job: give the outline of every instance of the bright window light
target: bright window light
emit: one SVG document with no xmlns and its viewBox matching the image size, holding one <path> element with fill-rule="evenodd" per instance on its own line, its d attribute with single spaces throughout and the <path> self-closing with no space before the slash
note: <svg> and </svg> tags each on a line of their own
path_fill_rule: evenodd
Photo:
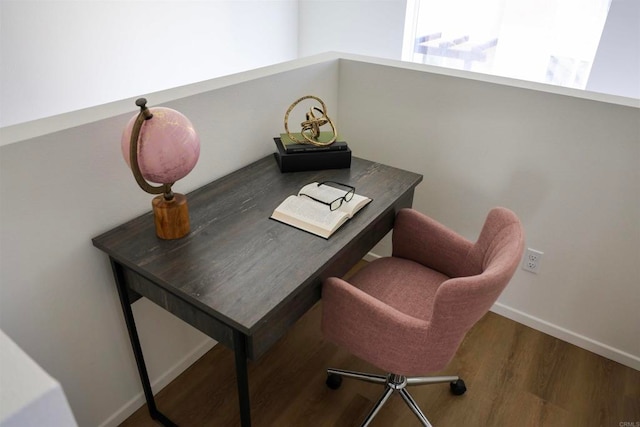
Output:
<svg viewBox="0 0 640 427">
<path fill-rule="evenodd" d="M 485 0 L 480 2 L 472 0 L 408 0 L 403 51 L 403 60 L 551 84 L 581 89 L 585 89 L 588 78 L 612 0 Z"/>
</svg>

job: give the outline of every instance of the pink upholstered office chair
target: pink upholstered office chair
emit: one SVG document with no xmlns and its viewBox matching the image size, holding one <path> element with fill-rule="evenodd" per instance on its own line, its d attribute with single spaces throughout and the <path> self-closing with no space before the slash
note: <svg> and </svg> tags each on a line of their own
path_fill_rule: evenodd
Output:
<svg viewBox="0 0 640 427">
<path fill-rule="evenodd" d="M 347 282 L 339 278 L 328 278 L 323 284 L 322 296 L 323 300 L 322 330 L 326 338 L 366 361 L 389 373 L 385 375 L 368 374 L 328 368 L 327 386 L 338 389 L 344 376 L 387 385 L 384 393 L 361 425 L 367 426 L 394 391 L 398 391 L 407 404 L 425 426 L 431 425 L 405 387 L 411 385 L 449 382 L 454 395 L 466 392 L 465 382 L 457 376 L 423 377 L 408 377 L 414 375 L 423 375 L 444 369 L 453 357 L 468 330 L 488 311 L 513 276 L 523 252 L 524 238 L 521 223 L 513 212 L 504 208 L 495 208 L 489 212 L 477 242 L 473 243 L 432 219 L 412 209 L 401 210 L 397 215 L 392 238 L 393 249 L 392 256 L 375 260 L 360 270 Z"/>
</svg>

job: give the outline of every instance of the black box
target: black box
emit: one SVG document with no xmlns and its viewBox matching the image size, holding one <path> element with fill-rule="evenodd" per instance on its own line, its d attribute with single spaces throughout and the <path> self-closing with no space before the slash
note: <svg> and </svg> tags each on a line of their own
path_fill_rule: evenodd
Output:
<svg viewBox="0 0 640 427">
<path fill-rule="evenodd" d="M 278 150 L 274 156 L 280 168 L 281 172 L 292 172 L 314 170 L 350 168 L 351 160 L 351 151 L 348 147 L 344 150 L 329 150 L 302 152 L 287 153 L 282 144 L 280 138 L 274 138 Z"/>
</svg>

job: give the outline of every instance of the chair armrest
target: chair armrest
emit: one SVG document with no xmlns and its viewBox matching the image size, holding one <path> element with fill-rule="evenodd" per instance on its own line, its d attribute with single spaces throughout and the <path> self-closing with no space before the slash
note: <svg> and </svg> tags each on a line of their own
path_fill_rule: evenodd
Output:
<svg viewBox="0 0 640 427">
<path fill-rule="evenodd" d="M 412 260 L 444 274 L 450 277 L 466 275 L 468 256 L 473 247 L 473 243 L 447 227 L 431 218 L 413 209 L 403 209 L 398 212 L 395 222 L 392 239 L 393 251 L 393 256 Z"/>
<path fill-rule="evenodd" d="M 322 290 L 322 332 L 327 339 L 347 349 L 352 353 L 390 372 L 401 374 L 411 374 L 421 370 L 424 364 L 423 349 L 429 322 L 409 316 L 383 303 L 342 279 L 333 277 L 325 280 Z"/>
</svg>

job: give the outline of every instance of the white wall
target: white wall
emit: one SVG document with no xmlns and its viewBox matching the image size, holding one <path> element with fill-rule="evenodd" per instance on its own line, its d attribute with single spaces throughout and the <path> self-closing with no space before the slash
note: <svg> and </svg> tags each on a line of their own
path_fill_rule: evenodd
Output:
<svg viewBox="0 0 640 427">
<path fill-rule="evenodd" d="M 284 61 L 328 51 L 342 51 L 397 59 L 401 56 L 406 0 L 365 0 L 345 1 L 309 0 L 123 1 L 95 1 L 1 0 L 0 5 L 0 100 L 0 128 L 213 78 Z"/>
<path fill-rule="evenodd" d="M 401 59 L 406 9 L 406 0 L 300 0 L 299 11 L 299 45 L 298 52 L 300 57 L 331 51 L 360 54 L 392 59 Z"/>
<path fill-rule="evenodd" d="M 121 131 L 137 109 L 132 100 L 129 106 L 122 104 L 122 112 L 110 118 L 65 129 L 0 147 L 0 323 L 4 331 L 63 386 L 79 426 L 116 425 L 144 402 L 107 256 L 92 246 L 91 238 L 150 209 L 151 196 L 140 190 L 121 156 L 119 145 Z M 215 80 L 201 84 L 199 93 L 185 98 L 181 87 L 156 96 L 176 98 L 163 104 L 182 112 L 191 119 L 201 138 L 201 153 L 199 161 L 192 173 L 175 185 L 175 191 L 187 192 L 273 152 L 273 137 L 282 131 L 282 119 L 290 102 L 310 92 L 321 97 L 330 105 L 337 105 L 337 60 L 308 66 L 302 71 L 287 71 L 287 67 L 270 67 L 268 72 L 248 72 L 245 83 L 226 85 Z M 133 306 L 151 378 L 160 388 L 212 345 L 210 339 L 144 299 Z M 154 105 L 155 94 L 149 94 L 149 106 Z"/>
<path fill-rule="evenodd" d="M 297 0 L 259 1 L 46 1 L 1 0 L 0 5 L 0 50 L 2 54 L 0 65 L 0 126 L 6 126 L 145 94 L 293 59 L 297 56 Z"/>
<path fill-rule="evenodd" d="M 337 51 L 394 59 L 401 59 L 406 0 L 299 0 L 133 1 L 95 1 L 1 0 L 0 8 L 0 128 L 11 125 L 149 93 L 279 62 L 329 51 Z M 640 17 L 637 0 L 613 0 L 588 87 L 588 90 L 639 97 L 638 40 Z"/>
<path fill-rule="evenodd" d="M 634 0 L 612 0 L 609 12 L 587 86 L 587 90 L 631 97 L 640 98 L 640 1 Z"/>
<path fill-rule="evenodd" d="M 527 245 L 544 252 L 539 275 L 519 270 L 494 310 L 506 316 L 640 370 L 640 341 L 638 337 L 640 289 L 640 101 L 460 72 L 448 74 L 441 69 L 418 65 L 410 67 L 389 60 L 377 65 L 364 61 L 340 61 L 339 129 L 356 155 L 422 173 L 425 181 L 417 188 L 414 206 L 475 240 L 489 208 L 500 205 L 513 209 L 525 226 Z M 374 249 L 377 254 L 389 254 L 388 240 Z"/>
</svg>

